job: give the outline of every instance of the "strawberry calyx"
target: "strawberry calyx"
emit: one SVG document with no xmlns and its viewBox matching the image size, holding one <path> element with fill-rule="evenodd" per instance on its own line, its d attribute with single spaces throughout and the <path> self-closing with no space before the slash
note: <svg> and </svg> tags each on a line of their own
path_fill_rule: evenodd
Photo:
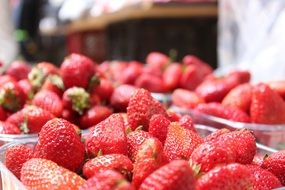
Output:
<svg viewBox="0 0 285 190">
<path fill-rule="evenodd" d="M 62 79 L 59 75 L 53 74 L 54 75 L 49 75 L 47 79 L 48 80 L 54 85 L 58 88 L 62 90 L 64 90 L 64 84 Z"/>
<path fill-rule="evenodd" d="M 0 105 L 4 107 L 6 109 L 10 111 L 16 111 L 20 109 L 20 104 L 19 100 L 17 96 L 13 90 L 14 89 L 4 89 L 6 90 L 1 90 L 0 93 Z"/>
<path fill-rule="evenodd" d="M 99 77 L 95 75 L 93 75 L 90 80 L 88 86 L 88 90 L 90 91 L 95 87 L 100 85 L 100 81 L 101 82 Z"/>
<path fill-rule="evenodd" d="M 127 135 L 132 132 L 132 129 L 129 127 L 128 126 L 125 130 L 125 131 Z"/>
<path fill-rule="evenodd" d="M 190 158 L 189 162 L 189 166 L 192 168 L 193 173 L 196 178 L 200 177 L 202 174 L 200 171 L 201 171 L 201 165 L 199 164 L 195 164 Z"/>
<path fill-rule="evenodd" d="M 143 126 L 141 125 L 139 125 L 135 130 L 135 131 L 139 131 L 143 130 Z"/>
<path fill-rule="evenodd" d="M 28 123 L 28 121 L 27 117 L 25 117 L 23 122 L 21 123 L 19 127 L 21 131 L 25 134 L 28 134 L 29 132 Z"/>
<path fill-rule="evenodd" d="M 90 107 L 90 97 L 89 93 L 86 92 L 83 88 L 79 87 L 72 87 L 72 89 L 70 89 L 68 93 L 68 97 L 70 98 L 72 105 L 72 109 L 77 112 L 81 115 L 82 115 L 84 110 Z"/>
<path fill-rule="evenodd" d="M 103 156 L 103 152 L 102 149 L 100 149 L 97 154 L 97 157 L 102 156 Z"/>
<path fill-rule="evenodd" d="M 46 77 L 42 69 L 35 67 L 34 67 L 28 75 L 28 78 L 33 87 L 33 88 L 37 89 L 41 87 Z"/>
<path fill-rule="evenodd" d="M 170 63 L 172 63 L 176 61 L 177 59 L 178 53 L 176 49 L 170 49 L 169 54 L 169 59 L 170 57 L 169 62 Z"/>
</svg>

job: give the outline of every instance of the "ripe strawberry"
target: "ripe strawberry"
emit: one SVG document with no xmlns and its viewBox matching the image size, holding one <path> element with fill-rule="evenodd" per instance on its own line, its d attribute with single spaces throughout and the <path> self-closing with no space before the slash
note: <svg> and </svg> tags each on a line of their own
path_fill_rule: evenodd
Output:
<svg viewBox="0 0 285 190">
<path fill-rule="evenodd" d="M 135 160 L 133 173 L 132 184 L 137 188 L 139 187 L 144 179 L 157 169 L 163 165 L 163 146 L 161 142 L 158 139 L 154 138 L 149 138 L 144 141 L 144 142 L 139 148 L 137 152 Z"/>
<path fill-rule="evenodd" d="M 199 178 L 196 185 L 196 190 L 217 189 L 229 190 L 242 189 L 247 190 L 252 189 L 253 186 L 252 181 L 251 174 L 249 170 L 248 170 L 246 166 L 239 164 L 227 164 L 229 165 L 224 165 L 218 166 Z"/>
<path fill-rule="evenodd" d="M 63 107 L 62 102 L 59 96 L 55 93 L 51 91 L 43 90 L 44 91 L 39 91 L 34 97 L 32 101 L 32 104 L 37 106 L 43 109 L 47 110 L 53 114 L 57 117 L 59 117 L 62 115 Z"/>
<path fill-rule="evenodd" d="M 6 74 L 11 76 L 17 80 L 18 81 L 23 79 L 27 79 L 28 75 L 29 71 L 30 73 L 31 67 L 31 66 L 25 62 L 20 60 L 18 61 L 16 61 L 12 63 L 6 71 Z"/>
<path fill-rule="evenodd" d="M 163 82 L 166 87 L 168 90 L 172 90 L 178 87 L 180 79 L 182 75 L 182 68 L 181 64 L 177 63 L 172 63 L 164 70 L 163 75 Z"/>
<path fill-rule="evenodd" d="M 232 121 L 243 122 L 247 123 L 250 122 L 250 119 L 248 115 L 244 112 L 236 108 L 226 107 L 219 103 L 209 103 L 207 104 L 201 104 L 196 107 L 195 110 L 199 112 L 214 116 L 230 120 Z"/>
<path fill-rule="evenodd" d="M 161 114 L 166 116 L 167 118 L 167 114 L 165 110 L 161 104 L 152 97 L 149 91 L 142 89 L 137 89 L 131 98 L 128 105 L 127 110 L 128 119 L 132 129 L 136 129 L 139 125 L 142 125 L 147 131 L 150 118 L 155 114 Z"/>
<path fill-rule="evenodd" d="M 25 95 L 25 99 L 27 100 L 31 100 L 32 99 L 34 94 L 33 90 L 33 86 L 32 85 L 28 79 L 23 79 L 19 81 L 18 80 L 18 85 L 22 90 Z"/>
<path fill-rule="evenodd" d="M 111 79 L 114 81 L 120 81 L 121 77 L 121 76 L 123 72 L 127 67 L 128 66 L 128 62 L 118 61 L 112 61 L 109 65 L 109 69 L 108 67 L 107 72 L 109 72 L 110 78 Z"/>
<path fill-rule="evenodd" d="M 126 109 L 128 105 L 129 101 L 131 97 L 134 93 L 137 88 L 133 86 L 129 85 L 121 85 L 114 89 L 114 90 L 110 100 L 112 107 L 119 111 L 126 111 Z"/>
<path fill-rule="evenodd" d="M 99 106 L 94 106 L 85 112 L 84 115 L 81 116 L 80 121 L 80 127 L 85 129 L 95 125 L 107 118 L 113 113 L 111 109 L 109 107 L 105 106 L 97 105 Z"/>
<path fill-rule="evenodd" d="M 160 78 L 163 76 L 163 69 L 162 69 L 159 67 L 153 67 L 148 65 L 145 65 L 144 69 L 143 67 L 143 71 L 141 75 L 144 74 L 144 75 L 148 75 Z"/>
<path fill-rule="evenodd" d="M 157 52 L 152 52 L 148 54 L 146 58 L 146 64 L 150 67 L 159 68 L 161 70 L 165 68 L 166 66 L 170 61 L 169 57 L 161 53 Z"/>
<path fill-rule="evenodd" d="M 87 88 L 90 80 L 94 73 L 94 62 L 88 58 L 82 55 L 76 54 L 71 54 L 64 60 L 60 68 L 61 75 L 66 89 L 76 86 L 84 88 Z"/>
<path fill-rule="evenodd" d="M 242 84 L 232 89 L 225 97 L 222 102 L 223 105 L 227 107 L 230 107 L 237 108 L 247 113 L 249 112 L 252 96 L 252 86 L 248 83 L 244 83 L 246 84 Z"/>
<path fill-rule="evenodd" d="M 133 165 L 131 160 L 126 156 L 121 154 L 107 154 L 109 155 L 104 155 L 96 157 L 86 162 L 83 167 L 83 173 L 86 178 L 90 178 L 95 175 L 98 171 L 105 169 L 110 169 L 115 170 L 119 172 L 126 177 L 128 177 L 131 173 L 133 169 Z"/>
<path fill-rule="evenodd" d="M 16 83 L 17 82 L 15 78 L 11 76 L 7 75 L 1 75 L 0 78 L 0 86 L 1 86 L 9 82 L 13 82 Z"/>
<path fill-rule="evenodd" d="M 51 119 L 55 117 L 48 111 L 47 111 L 35 106 L 26 106 L 21 110 L 13 114 L 7 118 L 6 122 L 14 125 L 20 129 L 23 133 L 30 133 L 28 134 L 36 133 L 40 132 L 41 129 L 44 124 Z"/>
<path fill-rule="evenodd" d="M 43 84 L 41 88 L 41 90 L 46 90 L 51 91 L 55 93 L 60 97 L 62 96 L 64 88 L 64 85 L 62 80 L 60 76 L 55 74 L 52 74 L 48 76 Z"/>
<path fill-rule="evenodd" d="M 137 79 L 138 76 L 140 76 L 143 70 L 143 66 L 142 63 L 136 62 L 137 61 L 133 61 L 128 64 L 128 68 L 127 66 L 123 71 L 121 75 L 120 82 L 123 84 L 134 84 L 136 79 Z"/>
<path fill-rule="evenodd" d="M 8 115 L 8 113 L 4 110 L 2 106 L 0 106 L 0 121 L 5 121 L 7 119 Z"/>
<path fill-rule="evenodd" d="M 97 173 L 91 178 L 88 179 L 86 183 L 82 186 L 81 186 L 79 190 L 93 190 L 91 189 L 98 190 L 134 190 L 134 189 L 128 181 L 119 173 L 115 171 L 111 170 L 102 170 Z"/>
<path fill-rule="evenodd" d="M 139 189 L 140 190 L 147 190 L 151 189 L 160 190 L 186 190 L 195 189 L 195 180 L 194 175 L 187 161 L 181 160 L 175 160 L 166 165 L 163 166 L 155 171 L 146 178 L 142 183 Z"/>
<path fill-rule="evenodd" d="M 85 142 L 85 147 L 86 145 L 87 152 L 90 157 L 95 157 L 93 156 L 97 155 L 100 150 L 105 154 L 122 154 L 127 155 L 127 139 L 125 131 L 124 122 L 123 117 L 119 114 L 113 114 L 98 124 L 93 128 L 91 130 Z"/>
<path fill-rule="evenodd" d="M 173 105 L 180 107 L 182 107 L 192 109 L 196 107 L 198 105 L 205 102 L 202 97 L 200 97 L 197 93 L 187 90 L 181 89 L 177 89 L 173 92 L 172 97 L 172 101 Z"/>
<path fill-rule="evenodd" d="M 81 115 L 85 112 L 84 111 L 90 107 L 90 94 L 86 92 L 84 88 L 78 87 L 74 87 L 67 89 L 64 93 L 62 97 L 63 106 L 65 109 L 72 110 L 76 112 Z"/>
<path fill-rule="evenodd" d="M 187 129 L 183 127 L 178 123 L 174 122 L 169 125 L 168 130 L 168 131 L 164 146 L 164 153 L 168 161 L 179 159 L 189 159 L 191 155 L 195 148 L 203 142 L 203 139 L 196 133 L 191 130 Z"/>
<path fill-rule="evenodd" d="M 255 155 L 251 164 L 251 165 L 255 165 L 261 167 L 265 157 L 267 157 L 267 155 L 264 156 L 260 155 Z"/>
<path fill-rule="evenodd" d="M 73 111 L 71 110 L 65 109 L 62 111 L 62 115 L 61 117 L 66 120 L 72 123 L 78 125 L 78 123 L 79 125 L 80 115 Z M 80 125 L 79 127 L 81 127 Z"/>
<path fill-rule="evenodd" d="M 85 155 L 84 145 L 81 141 L 81 139 L 78 133 L 78 127 L 67 121 L 63 119 L 56 118 L 49 121 L 43 126 L 41 132 L 40 130 L 38 142 L 35 148 L 35 158 L 42 158 L 51 160 L 59 165 L 64 167 L 72 171 L 77 171 L 80 167 L 84 160 L 84 153 Z"/>
<path fill-rule="evenodd" d="M 270 155 L 266 158 L 264 160 L 262 166 L 262 168 L 267 170 L 275 175 L 279 180 L 282 184 L 284 187 L 285 183 L 285 177 L 284 173 L 285 165 L 285 151 L 280 151 L 275 153 L 274 153 Z"/>
<path fill-rule="evenodd" d="M 33 150 L 27 146 L 23 145 L 16 145 L 8 149 L 7 150 L 5 154 L 5 164 L 8 169 L 18 178 L 20 178 L 21 174 L 21 169 L 24 163 L 28 160 L 32 158 Z"/>
<path fill-rule="evenodd" d="M 267 85 L 261 83 L 253 87 L 253 92 L 251 105 L 250 110 L 250 114 L 252 121 L 252 122 L 256 123 L 269 124 L 281 124 L 285 123 L 285 105 L 284 101 L 279 94 L 278 94 L 267 86 Z"/>
<path fill-rule="evenodd" d="M 136 155 L 139 148 L 144 142 L 145 140 L 150 138 L 152 137 L 149 133 L 142 130 L 136 130 L 132 132 L 130 132 L 127 136 L 127 141 L 128 157 L 133 161 L 135 161 Z"/>
<path fill-rule="evenodd" d="M 203 61 L 197 57 L 193 55 L 186 55 L 183 59 L 183 64 L 188 65 L 195 65 L 199 67 L 201 73 L 202 72 L 205 76 L 210 74 L 214 71 L 213 70 L 209 64 Z"/>
<path fill-rule="evenodd" d="M 20 134 L 21 132 L 19 128 L 15 125 L 11 123 L 0 121 L 0 134 Z"/>
<path fill-rule="evenodd" d="M 214 141 L 210 142 L 205 142 L 200 145 L 195 149 L 191 155 L 190 159 L 194 165 L 200 166 L 200 172 L 207 172 L 216 166 L 221 164 L 225 164 L 234 163 L 236 159 L 236 155 L 234 150 L 231 149 L 231 147 L 225 146 L 221 143 L 217 141 Z"/>
<path fill-rule="evenodd" d="M 100 79 L 100 83 L 99 85 L 95 85 L 91 90 L 91 95 L 94 94 L 98 95 L 101 101 L 102 100 L 109 101 L 110 97 L 111 97 L 114 90 L 113 84 L 111 83 L 112 82 L 106 79 L 102 78 Z"/>
<path fill-rule="evenodd" d="M 64 168 L 49 160 L 36 158 L 34 158 L 24 163 L 21 172 L 21 180 L 24 185 L 29 189 L 45 190 L 52 189 L 58 189 L 56 190 L 63 189 L 76 190 L 84 184 L 85 180 L 75 173 L 68 170 Z"/>
<path fill-rule="evenodd" d="M 228 75 L 228 76 L 237 78 L 239 80 L 240 84 L 244 83 L 248 83 L 250 81 L 251 77 L 251 75 L 249 71 L 243 70 L 237 70 L 230 72 Z"/>
<path fill-rule="evenodd" d="M 170 121 L 173 122 L 178 122 L 181 116 L 177 113 L 173 111 L 169 110 L 167 110 L 167 114 Z"/>
<path fill-rule="evenodd" d="M 149 127 L 148 130 L 149 134 L 157 138 L 164 144 L 165 140 L 167 135 L 168 127 L 170 124 L 171 123 L 164 115 L 160 114 L 156 114 L 152 116 L 149 123 Z"/>
<path fill-rule="evenodd" d="M 250 171 L 252 176 L 253 176 L 253 189 L 258 190 L 271 190 L 282 186 L 280 182 L 276 176 L 275 176 L 270 172 L 259 167 L 260 166 L 252 165 L 247 165 L 247 167 Z"/>
<path fill-rule="evenodd" d="M 135 86 L 139 88 L 143 88 L 149 91 L 154 92 L 160 93 L 169 91 L 168 90 L 166 86 L 165 86 L 161 77 L 156 76 L 148 74 L 141 74 L 137 79 L 135 83 Z"/>
<path fill-rule="evenodd" d="M 215 131 L 209 135 L 204 138 L 204 142 L 206 142 L 217 141 L 220 136 L 226 133 L 229 133 L 230 131 L 229 129 L 223 128 L 221 129 L 219 129 Z"/>
<path fill-rule="evenodd" d="M 183 127 L 187 129 L 194 131 L 192 132 L 197 132 L 194 126 L 193 120 L 192 120 L 191 116 L 187 115 L 183 115 L 179 120 L 179 124 Z"/>
<path fill-rule="evenodd" d="M 285 100 L 285 80 L 280 80 L 282 81 L 274 81 L 268 82 L 269 87 L 275 91 Z"/>
<path fill-rule="evenodd" d="M 0 105 L 6 110 L 14 112 L 20 110 L 23 106 L 26 100 L 26 97 L 24 93 L 17 83 L 15 82 L 11 82 L 11 81 L 4 84 L 0 87 Z"/>
</svg>

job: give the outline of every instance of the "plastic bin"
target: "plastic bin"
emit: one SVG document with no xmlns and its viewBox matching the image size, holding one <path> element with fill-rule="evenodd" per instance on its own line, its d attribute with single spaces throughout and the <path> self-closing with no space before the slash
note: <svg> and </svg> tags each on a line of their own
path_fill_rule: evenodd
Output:
<svg viewBox="0 0 285 190">
<path fill-rule="evenodd" d="M 20 181 L 7 169 L 3 163 L 5 162 L 5 153 L 7 149 L 15 145 L 20 144 L 26 144 L 32 146 L 36 145 L 37 139 L 33 138 L 31 139 L 27 139 L 23 142 L 14 142 L 8 143 L 1 147 L 0 150 L 0 164 L 1 178 L 0 189 L 19 190 L 26 190 L 26 189 Z M 196 128 L 199 134 L 204 137 L 210 134 L 217 129 L 215 129 L 215 128 L 203 125 L 195 125 Z M 258 153 L 258 154 L 262 155 L 269 154 L 276 152 L 277 150 L 265 146 L 257 143 Z M 87 132 L 87 131 L 83 131 L 83 139 Z"/>
<path fill-rule="evenodd" d="M 195 123 L 200 124 L 211 126 L 219 129 L 222 128 L 227 128 L 231 130 L 240 129 L 245 128 L 251 130 L 254 134 L 258 142 L 265 145 L 276 149 L 281 150 L 285 149 L 285 125 L 269 125 L 265 124 L 245 123 L 237 122 L 213 116 L 192 110 L 188 109 L 180 108 L 172 106 L 170 109 L 177 112 L 178 113 L 183 114 L 187 114 L 191 115 Z"/>
</svg>

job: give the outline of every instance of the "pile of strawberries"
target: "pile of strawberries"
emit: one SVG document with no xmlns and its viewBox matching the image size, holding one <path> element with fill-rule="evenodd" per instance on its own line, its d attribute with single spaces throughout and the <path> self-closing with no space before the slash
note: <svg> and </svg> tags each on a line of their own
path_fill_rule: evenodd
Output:
<svg viewBox="0 0 285 190">
<path fill-rule="evenodd" d="M 81 137 L 80 129 L 75 125 L 61 118 L 55 118 L 48 121 L 41 129 L 37 144 L 33 147 L 26 145 L 17 145 L 8 149 L 5 156 L 5 164 L 22 182 L 29 189 L 41 190 L 49 189 L 112 190 L 201 190 L 219 189 L 228 190 L 237 189 L 268 190 L 285 185 L 285 152 L 281 151 L 265 157 L 256 156 L 256 145 L 255 138 L 249 130 L 240 130 L 231 132 L 226 129 L 218 130 L 210 135 L 203 138 L 197 133 L 190 116 L 180 116 L 172 112 L 166 111 L 160 103 L 152 97 L 150 92 L 144 89 L 139 89 L 134 92 L 129 101 L 126 113 L 115 113 L 99 123 L 93 126 L 85 137 Z"/>
</svg>

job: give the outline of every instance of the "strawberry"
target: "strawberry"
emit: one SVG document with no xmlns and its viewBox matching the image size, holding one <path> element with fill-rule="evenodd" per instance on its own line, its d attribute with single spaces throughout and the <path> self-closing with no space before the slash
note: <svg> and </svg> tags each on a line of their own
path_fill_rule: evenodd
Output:
<svg viewBox="0 0 285 190">
<path fill-rule="evenodd" d="M 92 89 L 90 95 L 95 94 L 99 96 L 100 100 L 102 100 L 109 101 L 110 97 L 111 97 L 114 90 L 113 84 L 108 80 L 103 78 L 101 80 L 100 78 L 100 83 L 99 85 L 95 85 Z"/>
<path fill-rule="evenodd" d="M 200 97 L 197 93 L 187 90 L 181 89 L 177 89 L 173 92 L 172 97 L 172 101 L 173 105 L 180 107 L 182 107 L 192 109 L 196 107 L 198 105 L 205 102 L 202 97 Z"/>
<path fill-rule="evenodd" d="M 80 115 L 73 111 L 68 109 L 63 109 L 62 114 L 62 116 L 61 117 L 66 120 L 72 123 L 77 125 L 78 123 L 79 125 Z M 80 125 L 79 127 L 81 127 Z"/>
<path fill-rule="evenodd" d="M 98 190 L 134 190 L 134 189 L 128 181 L 119 173 L 113 170 L 102 170 L 97 173 L 91 178 L 89 178 L 85 184 L 78 189 L 81 190 L 93 190 L 91 189 Z"/>
<path fill-rule="evenodd" d="M 204 142 L 218 141 L 216 140 L 222 135 L 226 133 L 229 133 L 230 131 L 229 129 L 223 128 L 221 129 L 219 129 L 210 134 L 204 138 Z"/>
<path fill-rule="evenodd" d="M 178 87 L 180 79 L 182 75 L 182 68 L 181 64 L 177 63 L 172 63 L 164 70 L 162 78 L 163 78 L 163 82 L 166 87 L 168 90 L 172 90 Z"/>
<path fill-rule="evenodd" d="M 127 110 L 128 119 L 132 129 L 136 129 L 139 125 L 142 125 L 147 131 L 150 118 L 155 114 L 161 114 L 166 116 L 167 118 L 167 114 L 165 110 L 161 104 L 152 97 L 149 91 L 143 89 L 139 89 L 137 90 L 136 90 L 132 97 L 131 97 L 128 105 Z"/>
<path fill-rule="evenodd" d="M 14 125 L 20 129 L 23 133 L 30 133 L 28 134 L 36 133 L 40 132 L 40 131 L 42 127 L 46 122 L 55 117 L 48 111 L 47 111 L 35 106 L 26 106 L 21 110 L 13 114 L 7 118 L 6 122 Z"/>
<path fill-rule="evenodd" d="M 164 115 L 160 114 L 156 114 L 152 116 L 149 123 L 149 127 L 148 130 L 149 134 L 157 138 L 164 144 L 165 140 L 167 135 L 168 127 L 170 124 L 171 123 Z"/>
<path fill-rule="evenodd" d="M 21 174 L 21 169 L 24 163 L 28 160 L 32 158 L 33 151 L 30 147 L 23 145 L 16 145 L 8 149 L 7 150 L 5 154 L 5 164 L 8 169 L 18 178 L 20 178 Z"/>
<path fill-rule="evenodd" d="M 251 164 L 251 165 L 255 165 L 261 167 L 262 164 L 264 160 L 264 158 L 268 156 L 268 155 L 263 156 L 265 155 L 261 156 L 263 155 L 255 155 Z"/>
<path fill-rule="evenodd" d="M 105 169 L 111 169 L 115 170 L 119 172 L 123 175 L 127 177 L 130 175 L 133 169 L 133 165 L 131 160 L 126 156 L 121 154 L 107 154 L 109 155 L 104 155 L 96 157 L 86 162 L 83 167 L 83 173 L 86 178 L 89 178 L 96 174 L 99 171 Z"/>
<path fill-rule="evenodd" d="M 281 151 L 274 153 L 270 155 L 266 158 L 264 160 L 261 167 L 264 169 L 265 169 L 274 174 L 279 180 L 284 187 L 285 183 L 285 177 L 284 173 L 285 165 L 285 151 Z"/>
<path fill-rule="evenodd" d="M 179 124 L 183 127 L 187 129 L 194 131 L 192 132 L 197 132 L 194 126 L 194 123 L 191 117 L 192 116 L 187 115 L 183 115 L 179 120 Z"/>
<path fill-rule="evenodd" d="M 244 112 L 236 108 L 226 107 L 219 103 L 210 103 L 206 104 L 201 104 L 196 107 L 195 110 L 199 112 L 218 117 L 230 120 L 232 121 L 243 122 L 247 123 L 250 122 L 250 117 Z"/>
<path fill-rule="evenodd" d="M 251 105 L 250 110 L 250 114 L 252 121 L 252 122 L 256 123 L 269 124 L 281 124 L 285 123 L 285 105 L 284 101 L 279 94 L 271 89 L 265 84 L 261 83 L 253 87 L 253 92 Z"/>
<path fill-rule="evenodd" d="M 164 153 L 168 161 L 179 159 L 189 159 L 191 155 L 195 148 L 203 142 L 203 139 L 196 133 L 191 130 L 187 129 L 183 127 L 178 123 L 174 122 L 169 125 L 168 130 L 168 131 L 164 146 Z"/>
<path fill-rule="evenodd" d="M 163 166 L 155 171 L 146 178 L 142 183 L 139 189 L 140 190 L 147 190 L 151 189 L 160 190 L 186 190 L 195 189 L 195 180 L 194 175 L 187 161 L 181 160 L 175 160 L 166 165 Z"/>
<path fill-rule="evenodd" d="M 112 114 L 112 110 L 109 107 L 105 106 L 97 105 L 99 106 L 94 106 L 85 112 L 84 115 L 81 116 L 80 121 L 80 127 L 85 129 L 97 124 L 107 118 Z"/>
<path fill-rule="evenodd" d="M 23 61 L 14 61 L 9 67 L 6 71 L 6 74 L 13 77 L 14 78 L 18 81 L 23 79 L 27 79 L 28 75 L 29 71 L 30 73 L 31 67 L 31 66 L 25 62 Z"/>
<path fill-rule="evenodd" d="M 63 119 L 56 118 L 47 122 L 42 128 L 39 134 L 38 142 L 35 148 L 35 158 L 42 158 L 51 160 L 61 166 L 73 171 L 77 171 L 81 166 L 84 160 L 85 151 L 84 146 L 78 133 L 78 127 L 67 121 Z"/>
<path fill-rule="evenodd" d="M 132 184 L 137 188 L 139 187 L 144 179 L 157 169 L 163 165 L 163 146 L 161 142 L 158 139 L 154 138 L 150 138 L 146 140 L 145 140 L 143 144 L 139 147 L 135 160 L 133 173 Z"/>
<path fill-rule="evenodd" d="M 129 133 L 127 136 L 127 141 L 128 157 L 133 161 L 135 161 L 136 155 L 139 148 L 143 143 L 146 139 L 148 139 L 152 137 L 149 133 L 142 130 L 138 130 L 138 129 L 134 131 Z"/>
<path fill-rule="evenodd" d="M 61 75 L 66 89 L 76 86 L 84 88 L 87 88 L 90 80 L 94 73 L 94 62 L 88 58 L 82 55 L 78 54 L 71 54 L 64 60 L 60 68 Z"/>
<path fill-rule="evenodd" d="M 81 115 L 83 114 L 85 110 L 87 110 L 90 106 L 90 94 L 86 92 L 84 88 L 78 87 L 73 87 L 68 89 L 64 92 L 64 93 L 62 97 L 63 106 L 65 109 L 72 110 L 76 112 Z"/>
<path fill-rule="evenodd" d="M 137 77 L 140 76 L 143 70 L 143 66 L 142 63 L 136 62 L 137 61 L 133 61 L 129 63 L 127 67 L 123 70 L 120 81 L 123 84 L 134 84 Z"/>
<path fill-rule="evenodd" d="M 275 91 L 285 100 L 285 80 L 281 80 L 279 81 L 272 81 L 268 82 L 269 87 Z"/>
<path fill-rule="evenodd" d="M 177 113 L 173 111 L 169 110 L 167 110 L 167 114 L 170 121 L 173 122 L 178 122 L 181 116 Z"/>
<path fill-rule="evenodd" d="M 32 101 L 32 104 L 37 106 L 43 109 L 47 110 L 53 114 L 57 117 L 59 117 L 62 115 L 63 107 L 62 102 L 59 96 L 55 93 L 51 91 L 43 90 L 44 91 L 39 91 L 34 97 Z"/>
<path fill-rule="evenodd" d="M 6 110 L 14 112 L 20 110 L 23 106 L 26 100 L 26 97 L 24 93 L 17 83 L 15 82 L 10 81 L 0 86 L 0 105 Z"/>
<path fill-rule="evenodd" d="M 200 172 L 207 172 L 216 166 L 221 164 L 225 164 L 234 163 L 236 159 L 236 155 L 234 150 L 231 149 L 231 147 L 225 146 L 221 143 L 217 141 L 214 141 L 210 142 L 205 142 L 203 143 L 195 149 L 191 155 L 190 159 L 194 165 L 200 166 Z"/>
<path fill-rule="evenodd" d="M 55 93 L 60 97 L 62 96 L 64 88 L 64 85 L 62 80 L 60 76 L 55 74 L 52 74 L 48 76 L 43 84 L 41 88 L 41 90 L 46 90 L 51 91 Z"/>
<path fill-rule="evenodd" d="M 183 59 L 183 64 L 188 65 L 195 65 L 199 67 L 201 73 L 202 72 L 205 76 L 210 74 L 214 71 L 213 70 L 209 64 L 203 61 L 197 57 L 193 55 L 186 55 Z"/>
<path fill-rule="evenodd" d="M 8 113 L 4 110 L 2 106 L 0 106 L 0 121 L 5 121 L 7 119 L 8 115 Z"/>
<path fill-rule="evenodd" d="M 58 165 L 52 161 L 44 159 L 34 158 L 24 163 L 21 172 L 21 180 L 24 185 L 29 189 L 45 190 L 52 189 L 56 190 L 63 189 L 76 190 L 84 184 L 85 180 L 75 173 L 68 170 Z"/>
<path fill-rule="evenodd" d="M 157 52 L 152 52 L 148 54 L 146 58 L 146 64 L 150 67 L 159 68 L 161 70 L 165 68 L 166 66 L 170 61 L 169 57 L 161 53 Z"/>
<path fill-rule="evenodd" d="M 278 178 L 268 171 L 263 169 L 258 166 L 254 165 L 247 165 L 247 167 L 251 173 L 251 174 L 253 177 L 253 189 L 258 190 L 271 190 L 282 186 Z"/>
<path fill-rule="evenodd" d="M 21 132 L 19 128 L 15 125 L 11 123 L 0 121 L 0 134 L 20 134 Z"/>
<path fill-rule="evenodd" d="M 137 79 L 135 83 L 135 86 L 139 88 L 143 88 L 152 92 L 162 93 L 163 92 L 167 92 L 168 90 L 166 86 L 164 84 L 162 78 L 160 78 L 160 77 L 148 74 L 141 74 Z"/>
<path fill-rule="evenodd" d="M 112 107 L 119 111 L 125 111 L 128 105 L 129 101 L 131 97 L 134 93 L 137 88 L 133 86 L 129 85 L 121 85 L 114 89 L 114 90 L 110 100 Z"/>
<path fill-rule="evenodd" d="M 197 190 L 205 190 L 209 189 L 218 190 L 218 189 L 229 190 L 242 189 L 247 190 L 252 189 L 253 186 L 251 177 L 250 169 L 249 171 L 246 166 L 239 164 L 227 164 L 229 165 L 224 165 L 218 166 L 199 178 L 197 182 L 196 189 Z"/>
<path fill-rule="evenodd" d="M 248 83 L 250 81 L 251 77 L 251 75 L 249 71 L 243 70 L 234 70 L 236 71 L 231 71 L 228 75 L 228 76 L 237 78 L 239 80 L 240 84 L 244 83 Z"/>
<path fill-rule="evenodd" d="M 222 102 L 223 105 L 229 107 L 237 108 L 247 113 L 249 112 L 251 102 L 252 94 L 252 86 L 248 83 L 244 83 L 246 84 L 242 84 L 232 89 L 224 98 Z"/>
<path fill-rule="evenodd" d="M 119 114 L 112 114 L 111 116 L 99 123 L 91 129 L 89 134 L 85 142 L 85 144 L 89 157 L 93 157 L 98 154 L 100 150 L 105 154 L 122 154 L 127 155 L 127 139 L 125 131 L 124 122 L 123 117 Z"/>
<path fill-rule="evenodd" d="M 33 86 L 32 85 L 28 79 L 23 79 L 19 81 L 18 80 L 18 85 L 22 90 L 25 96 L 25 99 L 30 100 L 32 99 L 34 94 L 33 90 Z"/>
</svg>

